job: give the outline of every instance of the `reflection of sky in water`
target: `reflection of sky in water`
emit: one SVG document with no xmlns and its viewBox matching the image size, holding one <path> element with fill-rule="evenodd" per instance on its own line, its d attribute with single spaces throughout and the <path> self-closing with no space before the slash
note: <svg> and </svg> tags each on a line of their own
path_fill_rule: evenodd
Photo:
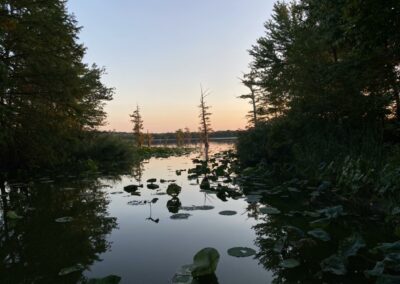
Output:
<svg viewBox="0 0 400 284">
<path fill-rule="evenodd" d="M 181 266 L 192 262 L 192 258 L 196 252 L 205 247 L 215 247 L 219 252 L 221 257 L 216 274 L 220 283 L 250 283 L 254 284 L 271 282 L 269 274 L 253 258 L 235 258 L 228 255 L 226 251 L 230 248 L 236 246 L 246 246 L 257 249 L 254 244 L 255 235 L 251 227 L 257 222 L 253 219 L 249 219 L 245 212 L 247 205 L 244 199 L 234 200 L 230 199 L 224 203 L 214 195 L 205 195 L 194 182 L 187 179 L 187 172 L 182 172 L 181 176 L 176 175 L 175 170 L 194 167 L 190 159 L 199 155 L 194 153 L 189 157 L 173 157 L 165 159 L 153 159 L 144 164 L 144 168 L 142 180 L 145 181 L 150 178 L 156 178 L 161 190 L 165 192 L 168 183 L 161 184 L 158 180 L 163 179 L 169 180 L 175 179 L 177 184 L 183 187 L 179 197 L 182 206 L 201 205 L 213 205 L 215 209 L 207 211 L 190 211 L 191 217 L 187 220 L 172 220 L 168 218 L 173 214 L 168 211 L 166 204 L 171 197 L 167 195 L 155 195 L 157 190 L 141 189 L 141 196 L 131 196 L 127 193 L 109 195 L 111 200 L 109 207 L 110 216 L 117 217 L 118 229 L 113 231 L 108 240 L 112 242 L 111 250 L 99 256 L 102 261 L 96 263 L 91 267 L 91 271 L 84 273 L 90 277 L 98 277 L 114 274 L 122 277 L 122 283 L 168 283 L 177 269 Z M 152 205 L 152 219 L 160 218 L 158 224 L 145 219 L 150 217 L 150 208 L 149 204 L 137 206 L 127 205 L 128 201 L 137 200 L 150 200 L 154 198 L 159 198 L 158 202 Z M 112 184 L 111 188 L 104 189 L 110 192 L 122 191 L 124 186 L 137 182 L 126 175 L 120 182 Z M 234 216 L 222 216 L 217 213 L 223 210 L 234 210 L 239 213 Z M 217 144 L 219 150 L 227 147 L 227 144 Z"/>
</svg>

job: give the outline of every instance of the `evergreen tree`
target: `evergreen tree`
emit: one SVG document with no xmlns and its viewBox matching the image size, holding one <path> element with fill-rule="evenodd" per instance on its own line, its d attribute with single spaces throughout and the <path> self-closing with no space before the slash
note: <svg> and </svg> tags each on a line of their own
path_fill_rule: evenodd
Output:
<svg viewBox="0 0 400 284">
<path fill-rule="evenodd" d="M 18 0 L 0 0 L 0 7 L 0 169 L 7 169 L 55 164 L 66 161 L 81 139 L 83 131 L 92 130 L 102 124 L 106 115 L 103 109 L 103 102 L 112 99 L 112 90 L 104 86 L 100 81 L 103 70 L 94 65 L 90 67 L 82 62 L 85 51 L 85 47 L 77 42 L 79 30 L 76 20 L 67 13 L 65 1 L 49 0 L 40 1 Z"/>
<path fill-rule="evenodd" d="M 136 146 L 141 147 L 143 144 L 144 140 L 143 131 L 142 133 L 143 127 L 143 121 L 140 113 L 140 109 L 138 105 L 137 104 L 136 110 L 130 115 L 131 119 L 131 121 L 133 124 L 133 130 L 135 142 Z"/>
</svg>

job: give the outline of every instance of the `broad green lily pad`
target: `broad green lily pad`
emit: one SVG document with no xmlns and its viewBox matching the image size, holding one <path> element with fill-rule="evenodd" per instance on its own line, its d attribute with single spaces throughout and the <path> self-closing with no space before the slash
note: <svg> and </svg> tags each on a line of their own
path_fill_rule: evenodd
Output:
<svg viewBox="0 0 400 284">
<path fill-rule="evenodd" d="M 151 178 L 147 180 L 147 183 L 153 183 L 157 181 L 157 179 L 155 178 Z"/>
<path fill-rule="evenodd" d="M 201 250 L 194 256 L 193 262 L 192 275 L 194 277 L 199 277 L 213 274 L 216 270 L 220 256 L 217 250 L 213 248 L 205 248 Z"/>
<path fill-rule="evenodd" d="M 67 223 L 73 221 L 73 218 L 69 216 L 65 216 L 67 217 L 63 217 L 55 219 L 55 222 L 62 223 Z"/>
<path fill-rule="evenodd" d="M 291 259 L 287 259 L 283 260 L 280 264 L 281 267 L 291 269 L 289 268 L 294 268 L 299 266 L 300 264 L 301 263 L 297 260 L 292 258 Z"/>
<path fill-rule="evenodd" d="M 202 210 L 206 211 L 207 210 L 211 210 L 215 208 L 214 206 L 206 205 L 198 206 L 192 205 L 194 206 L 184 206 L 179 209 L 186 211 L 191 211 Z"/>
<path fill-rule="evenodd" d="M 346 258 L 357 254 L 358 250 L 359 250 L 367 245 L 366 244 L 364 240 L 360 234 L 356 233 L 354 234 L 348 238 L 347 238 L 341 243 L 339 247 L 339 254 Z"/>
<path fill-rule="evenodd" d="M 193 265 L 191 264 L 187 265 L 183 265 L 175 274 L 172 279 L 172 284 L 192 284 L 193 279 L 192 275 L 192 271 Z"/>
<path fill-rule="evenodd" d="M 18 215 L 15 211 L 8 211 L 6 214 L 7 218 L 14 220 L 22 219 L 23 217 Z"/>
<path fill-rule="evenodd" d="M 221 215 L 228 216 L 236 215 L 238 213 L 235 211 L 229 210 L 225 210 L 218 213 Z"/>
<path fill-rule="evenodd" d="M 121 281 L 121 277 L 114 275 L 109 275 L 109 276 L 102 278 L 93 278 L 88 281 L 88 284 L 117 284 Z"/>
<path fill-rule="evenodd" d="M 308 234 L 316 238 L 326 242 L 327 241 L 329 241 L 331 239 L 329 234 L 325 231 L 322 229 L 318 228 L 310 231 L 308 231 Z"/>
<path fill-rule="evenodd" d="M 338 275 L 345 275 L 347 272 L 345 259 L 337 255 L 331 255 L 331 256 L 323 260 L 320 265 L 322 269 L 322 271 L 327 272 L 329 272 Z"/>
<path fill-rule="evenodd" d="M 73 266 L 69 267 L 68 267 L 61 269 L 58 275 L 61 276 L 67 275 L 75 272 L 84 270 L 84 266 L 81 264 L 79 263 Z"/>
<path fill-rule="evenodd" d="M 147 183 L 147 188 L 150 189 L 155 189 L 159 188 L 159 185 L 152 183 L 148 184 Z"/>
<path fill-rule="evenodd" d="M 264 214 L 268 214 L 273 215 L 280 214 L 281 212 L 280 210 L 274 207 L 268 206 L 264 206 L 266 207 L 261 207 L 259 210 L 260 212 Z"/>
<path fill-rule="evenodd" d="M 184 213 L 176 213 L 178 214 L 174 214 L 170 216 L 170 219 L 177 220 L 181 220 L 188 219 L 191 215 L 192 214 Z"/>
<path fill-rule="evenodd" d="M 181 187 L 175 183 L 172 183 L 168 185 L 167 191 L 166 191 L 168 195 L 175 197 L 179 195 L 181 191 Z"/>
<path fill-rule="evenodd" d="M 229 249 L 228 249 L 227 253 L 231 256 L 236 257 L 248 257 L 253 255 L 256 254 L 256 251 L 253 249 L 246 247 L 234 247 Z"/>
</svg>

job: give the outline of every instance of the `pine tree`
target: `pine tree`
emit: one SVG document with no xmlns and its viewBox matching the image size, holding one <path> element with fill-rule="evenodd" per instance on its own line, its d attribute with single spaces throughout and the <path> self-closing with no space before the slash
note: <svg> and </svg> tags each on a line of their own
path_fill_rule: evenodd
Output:
<svg viewBox="0 0 400 284">
<path fill-rule="evenodd" d="M 80 30 L 75 19 L 67 13 L 65 1 L 57 0 L 30 1 L 26 0 L 0 0 L 0 7 L 0 142 L 0 169 L 28 167 L 57 164 L 66 160 L 81 141 L 83 131 L 92 130 L 102 124 L 106 115 L 103 109 L 104 102 L 112 99 L 113 90 L 104 86 L 100 81 L 103 70 L 95 66 L 89 67 L 82 62 L 86 47 L 76 41 Z"/>
<path fill-rule="evenodd" d="M 135 142 L 136 146 L 141 147 L 143 144 L 144 138 L 142 130 L 143 130 L 143 121 L 140 113 L 140 109 L 138 105 L 137 104 L 136 110 L 130 115 L 131 119 L 131 121 L 133 124 L 133 130 Z"/>
</svg>

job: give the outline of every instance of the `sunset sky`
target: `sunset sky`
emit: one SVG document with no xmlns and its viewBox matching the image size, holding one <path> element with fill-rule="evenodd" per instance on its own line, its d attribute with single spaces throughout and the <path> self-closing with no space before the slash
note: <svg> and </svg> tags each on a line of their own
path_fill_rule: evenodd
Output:
<svg viewBox="0 0 400 284">
<path fill-rule="evenodd" d="M 115 88 L 114 100 L 106 105 L 108 115 L 107 124 L 103 129 L 121 131 L 131 131 L 132 126 L 128 118 L 137 104 L 141 107 L 145 130 L 152 132 L 174 131 L 180 128 L 188 127 L 194 132 L 198 127 L 198 108 L 201 84 L 212 93 L 207 99 L 208 104 L 212 106 L 212 125 L 214 130 L 237 129 L 246 127 L 245 116 L 250 104 L 236 97 L 247 92 L 238 79 L 242 73 L 247 71 L 250 58 L 247 51 L 264 32 L 263 24 L 270 16 L 273 0 L 122 0 L 68 0 L 69 11 L 75 15 L 79 25 L 83 27 L 79 38 L 87 48 L 86 62 L 104 66 L 107 72 L 102 81 L 108 86 Z"/>
</svg>

